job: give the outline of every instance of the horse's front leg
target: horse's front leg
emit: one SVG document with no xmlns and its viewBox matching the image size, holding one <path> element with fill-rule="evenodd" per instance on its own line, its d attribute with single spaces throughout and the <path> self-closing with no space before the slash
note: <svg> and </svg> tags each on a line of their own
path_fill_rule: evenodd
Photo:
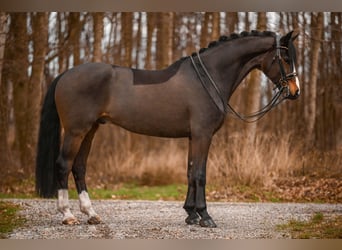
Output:
<svg viewBox="0 0 342 250">
<path fill-rule="evenodd" d="M 189 224 L 195 224 L 190 222 L 196 222 L 196 213 L 201 217 L 199 224 L 203 227 L 216 227 L 215 223 L 207 211 L 205 192 L 206 180 L 206 165 L 209 149 L 211 142 L 211 137 L 201 136 L 193 136 L 190 142 L 191 146 L 188 150 L 191 150 L 191 157 L 192 161 L 189 163 L 188 170 L 188 175 L 189 187 L 186 201 L 184 207 L 188 214 L 189 215 L 186 221 Z"/>
<path fill-rule="evenodd" d="M 193 180 L 193 170 L 192 147 L 192 141 L 190 137 L 189 139 L 188 160 L 187 172 L 188 188 L 187 194 L 184 206 L 183 207 L 186 211 L 188 215 L 188 216 L 185 220 L 186 223 L 190 225 L 197 224 L 199 224 L 200 218 L 196 211 L 195 205 L 196 205 L 195 201 L 196 189 L 196 185 L 194 181 Z"/>
</svg>

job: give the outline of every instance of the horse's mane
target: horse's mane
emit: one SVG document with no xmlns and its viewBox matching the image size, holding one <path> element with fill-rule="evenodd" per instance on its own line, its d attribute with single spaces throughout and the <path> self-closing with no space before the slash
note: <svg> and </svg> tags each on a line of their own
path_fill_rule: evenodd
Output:
<svg viewBox="0 0 342 250">
<path fill-rule="evenodd" d="M 207 47 L 204 47 L 199 50 L 199 53 L 202 53 L 207 50 L 211 48 L 216 47 L 221 44 L 230 41 L 235 40 L 240 38 L 249 37 L 267 37 L 269 36 L 276 37 L 276 33 L 269 31 L 263 31 L 253 30 L 249 32 L 247 31 L 243 31 L 240 33 L 232 33 L 228 36 L 223 35 L 218 38 L 220 39 L 213 41 L 211 41 L 208 45 Z M 179 61 L 182 61 L 186 59 L 188 57 L 186 56 L 181 58 L 180 57 Z M 194 56 L 196 52 L 195 52 L 191 54 Z"/>
<path fill-rule="evenodd" d="M 201 48 L 199 51 L 200 54 L 210 48 L 216 47 L 221 44 L 229 41 L 234 40 L 245 37 L 266 37 L 271 36 L 275 37 L 277 35 L 273 32 L 269 31 L 262 31 L 252 30 L 251 32 L 245 31 L 241 32 L 240 34 L 234 33 L 230 34 L 230 36 L 220 36 L 219 40 L 215 41 L 211 41 L 206 48 Z"/>
</svg>

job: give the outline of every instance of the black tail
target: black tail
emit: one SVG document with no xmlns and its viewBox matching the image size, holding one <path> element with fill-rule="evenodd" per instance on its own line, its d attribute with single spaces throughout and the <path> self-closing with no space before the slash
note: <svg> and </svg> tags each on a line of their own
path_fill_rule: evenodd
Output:
<svg viewBox="0 0 342 250">
<path fill-rule="evenodd" d="M 57 192 L 56 170 L 55 167 L 56 161 L 59 154 L 60 146 L 60 120 L 56 109 L 55 98 L 55 90 L 57 83 L 62 75 L 61 73 L 51 84 L 46 94 L 41 112 L 40 125 L 38 141 L 38 145 L 36 163 L 36 191 L 40 197 L 49 198 L 56 196 Z"/>
</svg>

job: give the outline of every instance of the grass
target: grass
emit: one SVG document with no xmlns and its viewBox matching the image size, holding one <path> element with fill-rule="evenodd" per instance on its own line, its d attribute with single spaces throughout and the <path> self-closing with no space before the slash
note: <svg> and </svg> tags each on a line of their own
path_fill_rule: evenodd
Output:
<svg viewBox="0 0 342 250">
<path fill-rule="evenodd" d="M 177 200 L 184 199 L 186 193 L 187 187 L 184 185 L 177 185 L 155 186 L 139 186 L 132 184 L 126 185 L 118 189 L 113 191 L 113 195 L 112 198 L 119 199 L 131 199 L 152 200 Z"/>
<path fill-rule="evenodd" d="M 16 228 L 22 225 L 25 221 L 24 219 L 17 215 L 17 213 L 20 209 L 20 207 L 19 206 L 9 202 L 0 201 L 0 239 L 3 239 L 7 237 L 5 236 Z"/>
<path fill-rule="evenodd" d="M 132 183 L 128 184 L 124 184 L 112 190 L 106 189 L 90 189 L 89 194 L 92 199 L 112 199 L 149 200 L 184 200 L 186 194 L 187 186 L 185 185 L 179 185 L 171 184 L 173 185 L 151 186 L 142 186 Z M 69 192 L 70 198 L 74 199 L 78 199 L 77 193 L 74 189 Z"/>
<path fill-rule="evenodd" d="M 342 216 L 337 216 L 332 218 L 328 218 L 321 213 L 315 213 L 309 221 L 305 222 L 297 220 L 291 220 L 286 224 L 278 225 L 278 230 L 290 232 L 291 238 L 296 239 L 342 239 Z"/>
<path fill-rule="evenodd" d="M 37 198 L 37 195 L 35 193 L 31 192 L 23 193 L 19 192 L 17 193 L 0 193 L 0 199 L 28 199 Z"/>
</svg>

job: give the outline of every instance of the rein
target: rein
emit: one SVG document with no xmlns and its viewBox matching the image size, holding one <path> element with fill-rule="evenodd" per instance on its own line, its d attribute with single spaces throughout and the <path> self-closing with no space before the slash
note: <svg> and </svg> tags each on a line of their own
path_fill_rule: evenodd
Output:
<svg viewBox="0 0 342 250">
<path fill-rule="evenodd" d="M 288 86 L 283 83 L 289 82 L 287 81 L 296 75 L 296 71 L 286 75 L 283 63 L 282 65 L 280 50 L 283 49 L 287 49 L 289 48 L 280 45 L 280 37 L 277 36 L 276 41 L 276 55 L 273 60 L 271 64 L 277 59 L 280 69 L 281 77 L 276 85 L 275 89 L 278 89 L 278 91 L 272 98 L 270 102 L 258 111 L 247 115 L 244 115 L 237 112 L 228 102 L 226 103 L 223 96 L 221 91 L 216 83 L 213 79 L 208 71 L 205 66 L 198 52 L 190 56 L 191 61 L 196 73 L 200 80 L 202 85 L 220 111 L 225 114 L 229 112 L 236 118 L 248 123 L 252 123 L 259 120 L 272 109 L 278 105 L 289 96 L 289 91 Z M 283 98 L 279 97 L 283 96 Z"/>
</svg>

